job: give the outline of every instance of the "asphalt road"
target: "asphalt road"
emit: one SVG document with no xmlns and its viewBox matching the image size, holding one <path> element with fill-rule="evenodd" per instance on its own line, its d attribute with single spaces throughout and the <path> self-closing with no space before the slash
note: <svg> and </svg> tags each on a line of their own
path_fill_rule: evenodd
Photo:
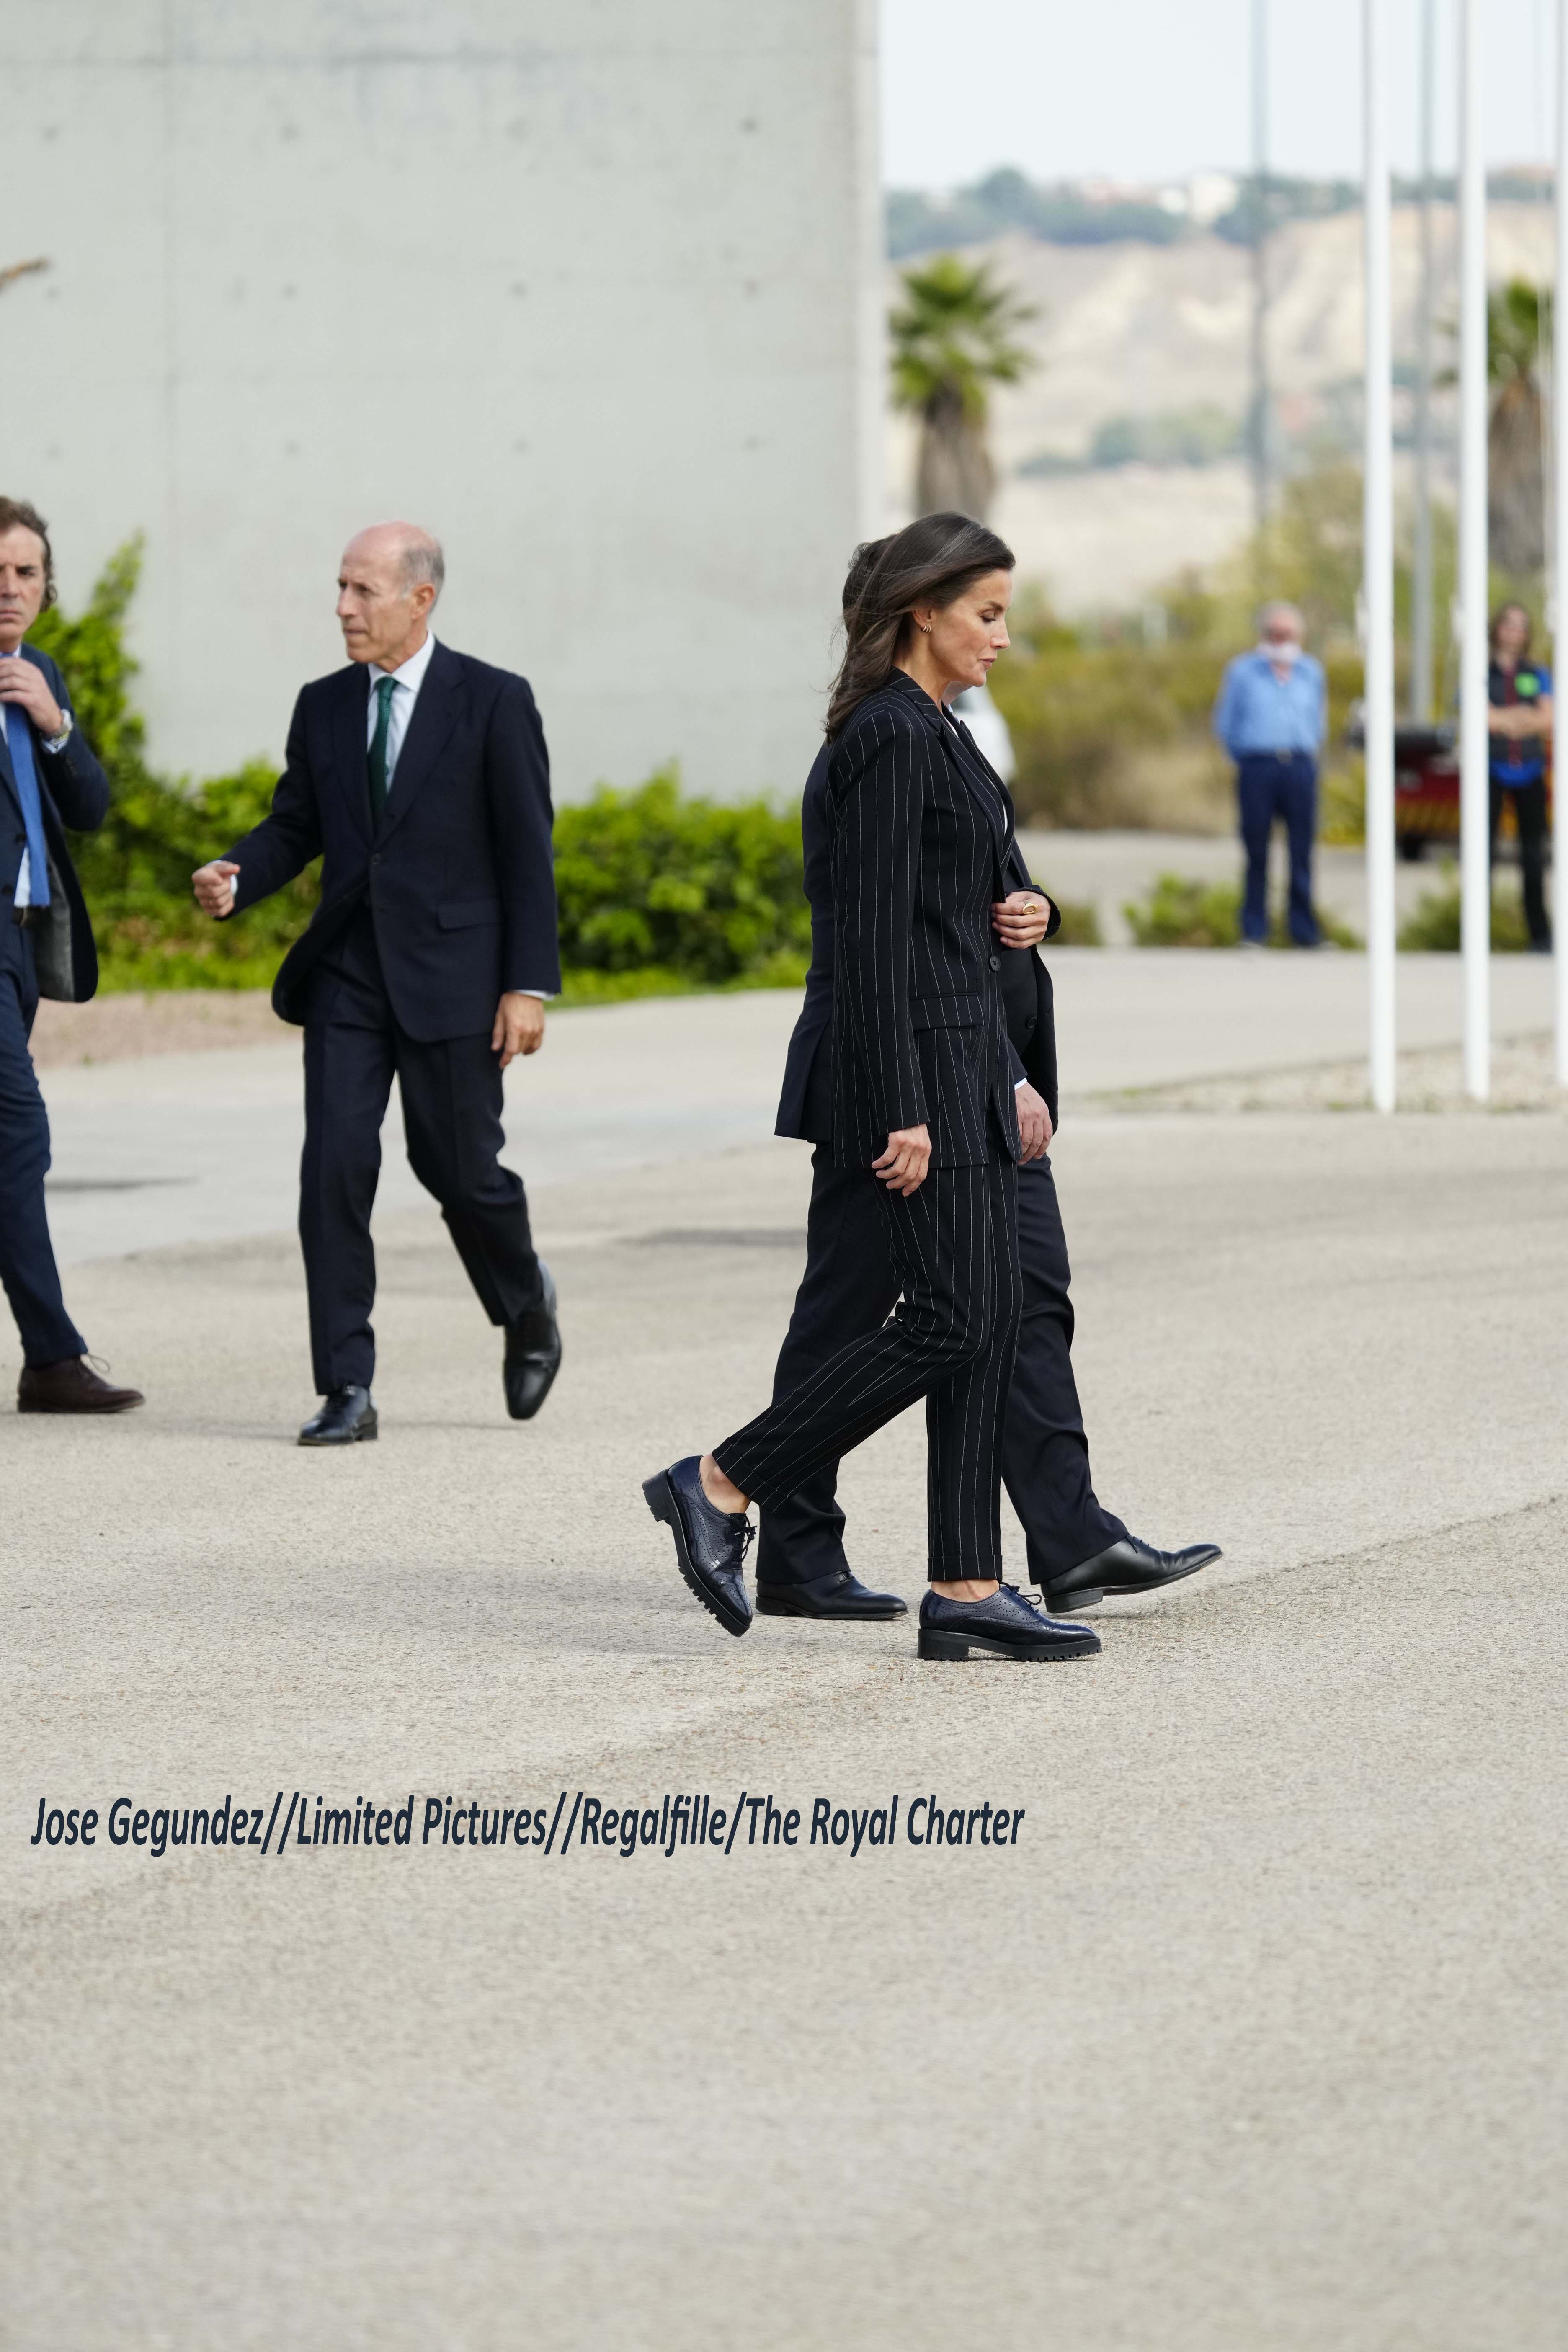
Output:
<svg viewBox="0 0 1568 2352">
<path fill-rule="evenodd" d="M 0 2041 L 1 2340 L 23 2352 L 571 2347 L 1183 2352 L 1558 2352 L 1566 2313 L 1563 1659 L 1568 1554 L 1560 1391 L 1568 1239 L 1568 1125 L 1557 1115 L 1487 1119 L 1174 1116 L 1069 1119 L 1057 1154 L 1080 1312 L 1078 1356 L 1100 1493 L 1154 1539 L 1218 1538 L 1226 1561 L 1157 1601 L 1106 1604 L 1100 1659 L 1047 1668 L 921 1666 L 908 1625 L 837 1630 L 766 1619 L 737 1643 L 689 1601 L 637 1490 L 648 1469 L 718 1437 L 762 1401 L 799 1265 L 807 1168 L 800 1148 L 703 1133 L 701 1152 L 592 1171 L 592 1135 L 535 1201 L 563 1302 L 566 1365 L 536 1424 L 505 1421 L 495 1348 L 433 1211 L 391 1206 L 379 1225 L 382 1440 L 337 1458 L 289 1443 L 310 1398 L 297 1252 L 278 1229 L 127 1244 L 121 1193 L 75 1195 L 132 1255 L 79 1250 L 70 1293 L 96 1343 L 148 1388 L 147 1411 L 102 1426 L 18 1419 L 4 1431 L 4 2039 Z M 921 1429 L 915 1413 L 861 1450 L 844 1478 L 856 1566 L 917 1601 L 922 1579 Z M 641 1817 L 685 1791 L 735 1818 L 741 1791 L 800 1813 L 795 1843 L 653 1850 L 562 1843 L 577 1792 Z M 109 1808 L 246 1808 L 268 1847 L 110 1845 Z M 306 1809 L 414 1808 L 406 1847 L 277 1846 L 297 1791 Z M 551 1850 L 421 1842 L 430 1798 L 555 1825 Z M 674 1009 L 661 1030 L 667 1110 L 739 1034 Z M 258 1213 L 248 1127 L 207 1091 L 213 1166 Z M 100 1810 L 93 1849 L 30 1843 L 40 1803 Z M 962 1850 L 908 1843 L 910 1806 L 932 1796 L 973 1831 Z M 101 1108 L 100 1173 L 152 1134 L 128 1088 L 121 1128 Z M 648 1034 L 623 1059 L 626 1118 L 658 1094 Z M 986 1804 L 1010 1814 L 1006 1846 L 982 1844 Z M 762 1044 L 748 1118 L 766 1109 Z"/>
</svg>

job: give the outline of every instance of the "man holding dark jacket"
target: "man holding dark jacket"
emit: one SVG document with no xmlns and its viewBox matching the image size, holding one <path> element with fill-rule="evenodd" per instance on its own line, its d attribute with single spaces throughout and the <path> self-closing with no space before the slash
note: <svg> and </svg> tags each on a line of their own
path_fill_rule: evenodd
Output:
<svg viewBox="0 0 1568 2352">
<path fill-rule="evenodd" d="M 1003 1480 L 1026 1535 L 1029 1572 L 1053 1615 L 1090 1606 L 1108 1593 L 1144 1592 L 1194 1572 L 1220 1556 L 1211 1543 L 1164 1553 L 1135 1538 L 1096 1498 L 1069 1350 L 1074 1328 L 1066 1242 L 1047 1150 L 1058 1114 L 1052 979 L 1032 947 L 1009 944 L 1038 929 L 1047 909 L 1046 937 L 1059 928 L 1059 913 L 1033 885 L 1015 842 L 1007 875 L 1008 898 L 994 910 L 997 962 L 1022 1139 L 1016 1200 L 1024 1308 L 1004 1432 Z M 792 1391 L 858 1334 L 879 1327 L 900 1295 L 875 1198 L 857 1170 L 835 1167 L 832 1154 L 834 938 L 827 791 L 827 746 L 812 768 L 803 801 L 804 886 L 812 908 L 813 954 L 805 1004 L 789 1045 L 776 1133 L 815 1142 L 805 1272 L 775 1373 L 774 1397 Z M 900 1597 L 870 1591 L 856 1580 L 845 1558 L 835 1463 L 761 1518 L 757 1567 L 758 1612 L 844 1620 L 884 1619 L 906 1614 Z M 969 732 L 948 714 L 971 755 L 982 758 Z"/>
<path fill-rule="evenodd" d="M 39 996 L 83 1003 L 97 991 L 96 948 L 62 827 L 94 832 L 102 823 L 110 802 L 107 778 L 79 730 L 61 674 L 53 660 L 25 642 L 26 632 L 55 596 L 51 550 L 44 520 L 28 503 L 0 497 L 0 1276 L 18 1326 L 24 1351 L 17 1410 L 26 1412 L 113 1413 L 142 1404 L 141 1391 L 110 1385 L 86 1360 L 86 1343 L 66 1310 L 47 1225 L 44 1185 L 50 1157 L 48 1118 L 27 1049 Z"/>
<path fill-rule="evenodd" d="M 285 958 L 272 993 L 279 1017 L 305 1027 L 306 1125 L 300 1217 L 319 1410 L 300 1433 L 302 1445 L 340 1445 L 374 1438 L 372 1209 L 380 1166 L 380 1132 L 395 1074 L 399 1083 L 411 1166 L 437 1200 L 481 1305 L 506 1334 L 502 1381 L 510 1415 L 530 1419 L 544 1402 L 562 1356 L 553 1283 L 533 1250 L 522 1181 L 500 1163 L 503 1069 L 543 1044 L 545 999 L 560 989 L 548 761 L 539 717 L 527 681 L 437 644 L 428 624 L 445 576 L 441 548 L 428 533 L 401 521 L 363 530 L 344 551 L 337 605 L 349 666 L 301 690 L 269 817 L 193 878 L 198 902 L 218 919 L 245 909 L 323 856 L 321 900 L 309 929 Z"/>
</svg>

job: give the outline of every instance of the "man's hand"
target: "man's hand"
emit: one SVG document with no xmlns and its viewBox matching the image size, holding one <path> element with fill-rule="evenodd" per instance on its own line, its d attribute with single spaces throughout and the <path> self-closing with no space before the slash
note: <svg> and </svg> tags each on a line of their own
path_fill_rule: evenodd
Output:
<svg viewBox="0 0 1568 2352">
<path fill-rule="evenodd" d="M 544 1042 L 545 1020 L 544 1005 L 538 997 L 519 992 L 507 992 L 500 997 L 491 1035 L 491 1049 L 500 1055 L 500 1066 L 503 1072 L 517 1055 L 529 1055 L 538 1051 Z"/>
<path fill-rule="evenodd" d="M 1050 903 L 1038 890 L 1015 891 L 1004 901 L 992 907 L 992 922 L 1004 945 L 1013 949 L 1037 947 L 1046 937 L 1051 912 Z"/>
<path fill-rule="evenodd" d="M 205 913 L 216 919 L 226 919 L 232 914 L 234 906 L 234 880 L 240 869 L 237 864 L 218 858 L 196 870 L 193 876 L 193 886 L 197 903 Z"/>
<path fill-rule="evenodd" d="M 25 710 L 40 735 L 47 740 L 59 735 L 65 724 L 64 714 L 52 694 L 44 675 L 35 664 L 18 656 L 0 656 L 0 702 L 17 705 Z"/>
<path fill-rule="evenodd" d="M 1020 1164 L 1026 1164 L 1043 1156 L 1050 1144 L 1053 1130 L 1048 1108 L 1041 1096 L 1026 1082 L 1016 1087 L 1015 1092 L 1021 1143 Z"/>
<path fill-rule="evenodd" d="M 872 1162 L 873 1171 L 889 1188 L 908 1198 L 925 1180 L 930 1164 L 931 1147 L 928 1126 L 921 1124 L 910 1129 L 890 1131 L 886 1150 Z"/>
</svg>

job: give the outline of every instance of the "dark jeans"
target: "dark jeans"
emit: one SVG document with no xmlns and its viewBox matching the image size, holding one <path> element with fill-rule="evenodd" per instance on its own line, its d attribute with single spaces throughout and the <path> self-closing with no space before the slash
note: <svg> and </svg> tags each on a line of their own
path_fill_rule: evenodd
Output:
<svg viewBox="0 0 1568 2352">
<path fill-rule="evenodd" d="M 1543 881 L 1544 846 L 1546 824 L 1546 794 L 1544 780 L 1516 785 L 1504 784 L 1494 776 L 1489 780 L 1489 859 L 1494 863 L 1505 793 L 1512 793 L 1521 854 L 1523 908 L 1531 944 L 1543 948 L 1551 946 L 1552 929 L 1545 907 Z"/>
<path fill-rule="evenodd" d="M 1282 758 L 1274 754 L 1244 757 L 1237 764 L 1240 827 L 1247 867 L 1241 925 L 1244 939 L 1263 943 L 1268 933 L 1267 880 L 1269 841 L 1276 818 L 1283 820 L 1287 829 L 1290 866 L 1289 924 L 1292 941 L 1304 948 L 1318 945 L 1320 932 L 1313 909 L 1311 864 L 1317 810 L 1317 767 L 1310 754 L 1292 753 Z"/>
<path fill-rule="evenodd" d="M 44 1180 L 51 1160 L 48 1120 L 27 1046 L 38 1000 L 30 936 L 14 924 L 9 892 L 0 894 L 0 1278 L 18 1328 L 26 1365 L 47 1365 L 86 1353 L 86 1343 L 66 1311 L 47 1220 Z"/>
<path fill-rule="evenodd" d="M 489 1034 L 429 1043 L 413 1040 L 394 1021 L 368 917 L 362 915 L 314 980 L 305 1034 L 306 1138 L 302 1160 L 300 1227 L 306 1270 L 313 1368 L 318 1392 L 373 1382 L 375 1347 L 370 1318 L 376 1286 L 370 1223 L 381 1161 L 381 1130 L 395 1074 L 400 1087 L 410 1166 L 438 1202 L 468 1275 L 492 1324 L 510 1323 L 538 1306 L 543 1291 L 521 1179 L 500 1164 L 502 1080 Z"/>
<path fill-rule="evenodd" d="M 1048 1159 L 1018 1169 L 1017 1201 L 1022 1316 L 1003 1430 L 1002 1478 L 1026 1532 L 1030 1576 L 1043 1585 L 1123 1537 L 1127 1528 L 1100 1505 L 1092 1489 L 1088 1446 L 1070 1358 L 1074 1324 L 1068 1250 Z M 900 1291 L 884 1221 L 858 1171 L 835 1168 L 826 1145 L 815 1151 L 806 1267 L 775 1373 L 775 1398 L 803 1385 L 848 1339 L 877 1328 L 890 1312 Z M 843 1547 L 845 1519 L 836 1496 L 838 1465 L 835 1459 L 806 1479 L 794 1494 L 762 1514 L 757 1571 L 759 1583 L 808 1582 L 847 1567 Z"/>
<path fill-rule="evenodd" d="M 883 1225 L 884 1250 L 895 1271 L 896 1312 L 860 1332 L 839 1331 L 835 1344 L 763 1413 L 714 1450 L 725 1475 L 768 1511 L 784 1505 L 804 1483 L 921 1398 L 926 1399 L 928 1440 L 928 1577 L 938 1581 L 994 1578 L 1000 1573 L 1001 1438 L 1020 1312 L 1015 1166 L 1009 1159 L 979 1165 L 935 1168 L 907 1200 L 888 1191 L 867 1168 L 842 1171 Z"/>
</svg>

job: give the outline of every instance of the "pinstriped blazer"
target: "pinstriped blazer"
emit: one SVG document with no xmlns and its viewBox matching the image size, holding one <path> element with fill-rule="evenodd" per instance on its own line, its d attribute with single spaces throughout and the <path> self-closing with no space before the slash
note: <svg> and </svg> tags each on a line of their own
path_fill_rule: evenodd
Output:
<svg viewBox="0 0 1568 2352">
<path fill-rule="evenodd" d="M 1012 849 L 1015 814 L 1005 787 L 914 681 L 898 671 L 858 706 L 831 749 L 827 782 L 837 960 L 834 982 L 835 1103 L 833 1152 L 839 1165 L 867 1165 L 885 1149 L 889 1131 L 925 1123 L 931 1132 L 933 1165 L 978 1165 L 995 1156 L 993 1121 L 1010 1157 L 1019 1150 L 1013 1084 L 991 911 Z"/>
</svg>

